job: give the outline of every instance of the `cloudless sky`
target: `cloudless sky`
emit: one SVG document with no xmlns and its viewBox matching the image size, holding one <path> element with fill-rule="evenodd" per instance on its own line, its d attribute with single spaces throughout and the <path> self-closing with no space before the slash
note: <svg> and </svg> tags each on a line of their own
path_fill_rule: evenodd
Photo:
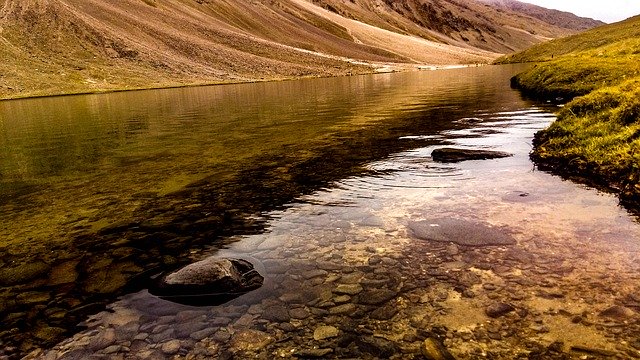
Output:
<svg viewBox="0 0 640 360">
<path fill-rule="evenodd" d="M 548 8 L 571 12 L 577 15 L 601 20 L 608 23 L 615 22 L 640 14 L 640 0 L 520 0 L 520 1 L 542 6 Z"/>
</svg>

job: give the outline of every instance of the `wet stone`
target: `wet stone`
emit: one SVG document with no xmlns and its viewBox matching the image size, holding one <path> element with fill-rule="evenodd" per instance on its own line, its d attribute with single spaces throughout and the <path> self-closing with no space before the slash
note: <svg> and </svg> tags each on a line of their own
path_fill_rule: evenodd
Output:
<svg viewBox="0 0 640 360">
<path fill-rule="evenodd" d="M 329 338 L 336 337 L 339 335 L 339 331 L 336 327 L 330 326 L 318 326 L 314 331 L 314 332 L 313 336 L 314 340 L 323 340 Z"/>
<path fill-rule="evenodd" d="M 92 337 L 87 347 L 90 351 L 95 351 L 103 349 L 113 344 L 116 340 L 116 333 L 114 329 L 109 328 L 99 333 Z"/>
<path fill-rule="evenodd" d="M 214 333 L 215 333 L 217 329 L 213 328 L 208 328 L 190 334 L 190 338 L 194 340 L 198 341 L 210 336 Z"/>
<path fill-rule="evenodd" d="M 448 148 L 440 148 L 432 151 L 431 156 L 435 162 L 452 163 L 470 160 L 483 160 L 501 158 L 513 156 L 513 154 L 499 151 L 482 150 L 474 149 Z"/>
<path fill-rule="evenodd" d="M 318 269 L 315 270 L 311 270 L 306 272 L 302 274 L 303 277 L 308 280 L 313 278 L 320 277 L 325 277 L 329 274 L 328 273 L 326 270 Z"/>
<path fill-rule="evenodd" d="M 113 354 L 118 352 L 122 350 L 122 346 L 120 345 L 111 345 L 103 350 L 102 352 L 106 354 Z"/>
<path fill-rule="evenodd" d="M 274 338 L 268 334 L 264 332 L 256 330 L 249 329 L 240 331 L 234 334 L 231 340 L 231 346 L 232 350 L 239 351 L 257 351 L 261 349 L 274 342 Z"/>
<path fill-rule="evenodd" d="M 487 316 L 494 318 L 496 318 L 504 315 L 515 310 L 516 309 L 512 306 L 508 304 L 504 303 L 493 303 L 485 308 L 485 312 Z"/>
<path fill-rule="evenodd" d="M 438 340 L 434 338 L 430 337 L 423 341 L 420 347 L 420 351 L 427 360 L 456 360 L 449 352 L 443 344 Z"/>
<path fill-rule="evenodd" d="M 340 314 L 350 314 L 356 311 L 357 309 L 356 305 L 349 303 L 348 304 L 344 304 L 329 308 L 329 313 L 333 315 Z"/>
<path fill-rule="evenodd" d="M 461 219 L 445 218 L 439 218 L 420 221 L 412 221 L 407 225 L 412 234 L 419 239 L 440 242 L 452 242 L 458 245 L 478 247 L 486 246 L 511 245 L 516 243 L 514 238 L 503 230 L 491 227 L 484 223 Z"/>
<path fill-rule="evenodd" d="M 281 322 L 286 322 L 290 320 L 292 316 L 289 316 L 289 310 L 282 306 L 273 306 L 265 309 L 261 316 L 265 320 Z"/>
<path fill-rule="evenodd" d="M 333 349 L 325 348 L 322 348 L 318 349 L 307 349 L 296 351 L 293 355 L 300 358 L 323 358 L 333 352 Z"/>
<path fill-rule="evenodd" d="M 388 340 L 371 336 L 363 336 L 356 339 L 356 343 L 359 349 L 362 351 L 378 357 L 384 358 L 388 358 L 396 354 L 399 350 L 398 346 L 394 343 Z"/>
<path fill-rule="evenodd" d="M 168 355 L 172 355 L 178 353 L 181 347 L 181 344 L 179 340 L 171 340 L 162 344 L 161 348 L 162 352 Z"/>
<path fill-rule="evenodd" d="M 635 315 L 635 312 L 629 308 L 622 306 L 615 305 L 608 308 L 599 313 L 599 316 L 611 318 L 615 320 L 622 321 L 627 320 Z"/>
<path fill-rule="evenodd" d="M 363 290 L 362 286 L 358 284 L 340 284 L 332 291 L 337 294 L 351 295 L 355 295 L 359 293 Z"/>
<path fill-rule="evenodd" d="M 310 314 L 309 311 L 303 308 L 297 308 L 289 310 L 289 316 L 290 314 L 291 318 L 298 319 L 304 319 L 308 317 L 309 317 Z"/>
<path fill-rule="evenodd" d="M 398 311 L 395 306 L 387 305 L 376 309 L 370 314 L 370 318 L 377 320 L 386 321 L 384 320 L 389 320 L 395 316 L 398 312 Z"/>
<path fill-rule="evenodd" d="M 378 305 L 386 302 L 396 297 L 397 293 L 394 291 L 387 289 L 374 289 L 372 290 L 368 290 L 363 292 L 359 294 L 358 299 L 360 303 L 368 305 Z"/>
</svg>

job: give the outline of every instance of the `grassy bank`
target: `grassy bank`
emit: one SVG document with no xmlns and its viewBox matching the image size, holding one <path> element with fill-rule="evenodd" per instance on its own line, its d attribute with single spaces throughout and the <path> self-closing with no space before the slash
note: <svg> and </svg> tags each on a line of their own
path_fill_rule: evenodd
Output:
<svg viewBox="0 0 640 360">
<path fill-rule="evenodd" d="M 530 96 L 546 100 L 570 101 L 559 111 L 557 120 L 547 129 L 536 134 L 532 159 L 542 168 L 551 170 L 565 176 L 577 177 L 593 185 L 604 186 L 619 193 L 623 201 L 638 209 L 640 204 L 640 16 L 622 22 L 605 26 L 574 36 L 539 45 L 521 53 L 499 59 L 499 63 L 524 62 L 540 62 L 512 79 L 512 84 Z"/>
</svg>

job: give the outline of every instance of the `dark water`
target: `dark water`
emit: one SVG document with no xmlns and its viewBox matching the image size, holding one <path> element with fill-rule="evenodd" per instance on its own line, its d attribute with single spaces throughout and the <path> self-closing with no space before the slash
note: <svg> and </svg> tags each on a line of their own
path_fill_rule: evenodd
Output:
<svg viewBox="0 0 640 360">
<path fill-rule="evenodd" d="M 425 188 L 447 188 L 452 180 L 467 177 L 456 168 L 432 166 L 428 172 L 416 174 L 411 151 L 472 138 L 466 146 L 493 147 L 496 133 L 501 144 L 505 142 L 505 128 L 521 126 L 528 135 L 553 119 L 509 88 L 509 79 L 518 69 L 514 67 L 485 67 L 477 68 L 242 85 L 147 91 L 0 102 L 0 267 L 0 313 L 3 318 L 0 338 L 7 354 L 25 354 L 36 346 L 51 345 L 73 332 L 73 327 L 120 295 L 136 292 L 146 286 L 148 276 L 187 262 L 252 234 L 258 235 L 277 226 L 283 212 L 294 204 L 317 203 L 349 207 L 349 201 L 341 197 L 334 202 L 313 198 L 317 191 L 354 186 L 347 195 L 371 200 L 366 204 L 372 208 L 389 194 L 388 188 L 406 188 L 405 195 L 423 187 L 415 183 L 428 176 L 440 181 Z M 463 195 L 429 193 L 435 200 L 460 204 L 470 194 L 486 191 L 486 184 L 472 179 Z M 297 227 L 327 225 L 317 213 L 291 219 L 280 232 L 295 232 Z M 521 154 L 518 165 L 526 164 L 527 141 L 516 136 Z M 468 118 L 489 118 L 496 126 L 480 127 Z M 390 185 L 384 176 L 400 173 L 408 175 Z M 510 194 L 500 193 L 520 201 L 517 188 Z"/>
</svg>

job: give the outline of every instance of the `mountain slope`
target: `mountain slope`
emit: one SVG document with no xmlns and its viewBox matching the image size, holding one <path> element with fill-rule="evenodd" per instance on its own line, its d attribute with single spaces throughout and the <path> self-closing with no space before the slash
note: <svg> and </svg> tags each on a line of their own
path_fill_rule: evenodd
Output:
<svg viewBox="0 0 640 360">
<path fill-rule="evenodd" d="M 621 22 L 597 28 L 578 35 L 536 46 L 521 53 L 503 58 L 500 62 L 529 61 L 544 61 L 512 80 L 515 85 L 531 95 L 546 98 L 562 97 L 575 98 L 564 106 L 558 115 L 558 119 L 547 129 L 537 134 L 532 158 L 542 167 L 566 176 L 577 177 L 586 182 L 606 187 L 620 194 L 622 201 L 632 206 L 633 210 L 640 212 L 640 15 Z"/>
<path fill-rule="evenodd" d="M 0 62 L 0 98 L 5 98 L 124 89 L 281 79 L 309 76 L 329 76 L 371 72 L 388 64 L 402 66 L 485 63 L 503 53 L 522 48 L 549 38 L 566 35 L 571 31 L 520 14 L 510 13 L 471 1 L 431 0 L 376 1 L 372 0 L 316 0 L 324 9 L 304 0 L 257 0 L 251 1 L 205 0 L 5 0 L 0 4 L 0 55 L 5 61 Z"/>
<path fill-rule="evenodd" d="M 583 17 L 567 12 L 557 10 L 549 9 L 543 7 L 514 0 L 480 0 L 480 1 L 497 8 L 523 14 L 562 28 L 578 31 L 582 31 L 604 25 L 606 24 L 601 21 Z"/>
</svg>

